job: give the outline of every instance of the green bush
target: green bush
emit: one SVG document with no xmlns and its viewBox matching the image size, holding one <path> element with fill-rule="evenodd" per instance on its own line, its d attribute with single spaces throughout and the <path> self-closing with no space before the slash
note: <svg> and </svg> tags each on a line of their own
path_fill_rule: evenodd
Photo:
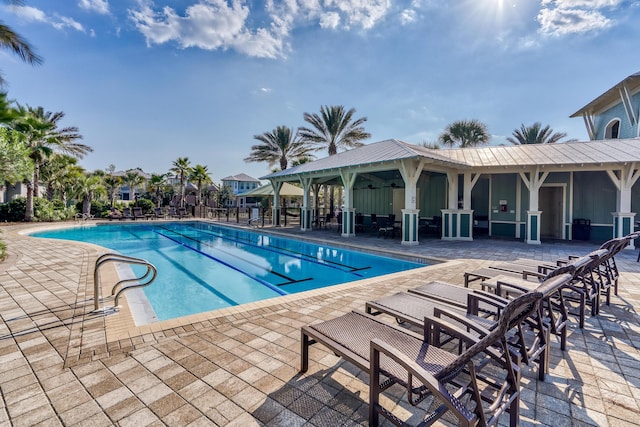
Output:
<svg viewBox="0 0 640 427">
<path fill-rule="evenodd" d="M 0 241 L 0 261 L 3 261 L 6 257 L 6 245 L 1 239 Z M 2 230 L 0 230 L 0 235 L 2 232 Z"/>
<path fill-rule="evenodd" d="M 154 212 L 155 206 L 156 206 L 152 200 L 147 199 L 143 198 L 139 198 L 135 203 L 134 206 L 141 207 L 144 214 L 151 214 Z"/>
<path fill-rule="evenodd" d="M 63 204 L 59 201 L 50 202 L 42 198 L 34 198 L 34 221 L 56 221 L 72 219 L 76 212 L 75 207 L 64 208 Z M 26 209 L 26 198 L 17 198 L 8 203 L 0 206 L 0 221 L 11 222 L 20 222 L 24 220 Z"/>
</svg>

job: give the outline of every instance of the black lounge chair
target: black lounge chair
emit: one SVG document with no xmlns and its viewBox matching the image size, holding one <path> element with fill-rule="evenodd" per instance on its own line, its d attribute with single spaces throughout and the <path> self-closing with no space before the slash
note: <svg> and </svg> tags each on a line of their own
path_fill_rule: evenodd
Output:
<svg viewBox="0 0 640 427">
<path fill-rule="evenodd" d="M 133 219 L 135 220 L 141 218 L 139 219 L 144 219 L 146 218 L 142 211 L 142 208 L 140 207 L 133 207 Z"/>
<path fill-rule="evenodd" d="M 127 207 L 125 208 L 123 208 L 123 212 L 122 219 L 135 219 L 131 212 L 131 208 Z"/>
<path fill-rule="evenodd" d="M 436 399 L 431 403 L 439 403 L 436 409 L 429 412 L 425 420 L 430 424 L 450 411 L 463 426 L 494 425 L 503 413 L 509 412 L 511 426 L 518 426 L 519 414 L 520 386 L 519 357 L 511 354 L 506 338 L 507 332 L 536 310 L 542 295 L 539 291 L 524 294 L 510 302 L 502 311 L 495 328 L 482 338 L 475 337 L 437 318 L 425 318 L 424 336 L 393 326 L 365 313 L 352 312 L 331 320 L 301 327 L 301 373 L 308 370 L 309 346 L 317 342 L 321 343 L 346 360 L 370 374 L 370 383 L 369 425 L 378 426 L 380 414 L 397 425 L 403 425 L 401 421 L 380 403 L 380 394 L 394 384 L 401 384 L 407 388 L 409 402 L 415 406 L 431 395 Z M 465 350 L 459 356 L 430 344 L 443 332 L 450 336 L 454 336 L 464 343 Z M 494 398 L 488 403 L 489 394 L 484 391 L 489 391 Z M 499 369 L 487 369 L 489 364 Z M 457 391 L 449 391 L 452 386 Z"/>
<path fill-rule="evenodd" d="M 162 208 L 158 207 L 157 206 L 154 210 L 154 218 L 157 219 L 164 219 L 165 217 L 165 213 L 164 213 Z"/>
</svg>

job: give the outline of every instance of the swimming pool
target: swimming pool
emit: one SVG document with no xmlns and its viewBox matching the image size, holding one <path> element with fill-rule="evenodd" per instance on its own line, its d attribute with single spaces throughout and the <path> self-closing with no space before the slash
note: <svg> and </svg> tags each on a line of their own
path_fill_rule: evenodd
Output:
<svg viewBox="0 0 640 427">
<path fill-rule="evenodd" d="M 275 297 L 421 267 L 425 264 L 384 257 L 250 231 L 226 227 L 204 222 L 148 222 L 139 223 L 97 224 L 72 228 L 37 232 L 30 234 L 35 237 L 55 238 L 93 243 L 126 255 L 143 258 L 154 264 L 159 272 L 154 283 L 143 290 L 159 321 Z M 133 267 L 136 274 L 145 270 L 141 267 Z"/>
</svg>

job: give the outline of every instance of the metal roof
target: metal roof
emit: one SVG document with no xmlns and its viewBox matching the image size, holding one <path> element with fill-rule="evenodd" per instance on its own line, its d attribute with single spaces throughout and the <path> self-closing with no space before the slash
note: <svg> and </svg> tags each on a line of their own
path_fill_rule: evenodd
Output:
<svg viewBox="0 0 640 427">
<path fill-rule="evenodd" d="M 339 169 L 384 164 L 392 165 L 395 161 L 409 158 L 424 159 L 441 166 L 447 166 L 454 170 L 473 168 L 506 168 L 544 166 L 549 167 L 563 167 L 612 164 L 640 162 L 640 137 L 630 139 L 615 139 L 584 142 L 574 142 L 547 144 L 533 144 L 502 146 L 490 146 L 466 148 L 433 150 L 392 139 L 370 144 L 282 171 L 267 175 L 264 179 L 301 175 Z"/>
<path fill-rule="evenodd" d="M 226 177 L 221 180 L 224 181 L 232 181 L 251 182 L 259 182 L 259 180 L 248 175 L 243 173 L 240 174 Z"/>
<path fill-rule="evenodd" d="M 491 146 L 485 147 L 441 150 L 441 154 L 448 157 L 457 162 L 463 162 L 470 167 L 498 167 L 521 166 L 560 166 L 636 162 L 640 162 L 640 137 L 631 139 L 616 139 L 585 142 L 575 142 L 544 144 L 531 144 L 507 146 Z"/>
<path fill-rule="evenodd" d="M 590 114 L 595 114 L 615 102 L 620 100 L 620 94 L 619 89 L 626 85 L 629 91 L 633 92 L 640 87 L 640 71 L 627 77 L 623 80 L 596 98 L 586 105 L 570 116 L 572 118 L 581 116 L 585 113 Z"/>
<path fill-rule="evenodd" d="M 438 163 L 453 167 L 466 167 L 465 163 L 454 160 L 441 154 L 444 150 L 433 150 L 411 144 L 394 139 L 389 139 L 382 141 L 364 145 L 360 147 L 320 159 L 262 177 L 261 179 L 265 179 L 325 171 L 342 168 L 380 164 L 394 162 L 398 160 L 414 158 L 427 159 L 434 163 Z"/>
</svg>

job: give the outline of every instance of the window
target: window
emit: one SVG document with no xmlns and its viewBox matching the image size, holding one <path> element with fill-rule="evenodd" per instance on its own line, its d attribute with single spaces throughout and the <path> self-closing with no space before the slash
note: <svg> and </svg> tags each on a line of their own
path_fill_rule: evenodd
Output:
<svg viewBox="0 0 640 427">
<path fill-rule="evenodd" d="M 614 119 L 608 124 L 605 130 L 605 139 L 615 139 L 619 138 L 619 134 L 620 120 L 616 119 Z"/>
</svg>

